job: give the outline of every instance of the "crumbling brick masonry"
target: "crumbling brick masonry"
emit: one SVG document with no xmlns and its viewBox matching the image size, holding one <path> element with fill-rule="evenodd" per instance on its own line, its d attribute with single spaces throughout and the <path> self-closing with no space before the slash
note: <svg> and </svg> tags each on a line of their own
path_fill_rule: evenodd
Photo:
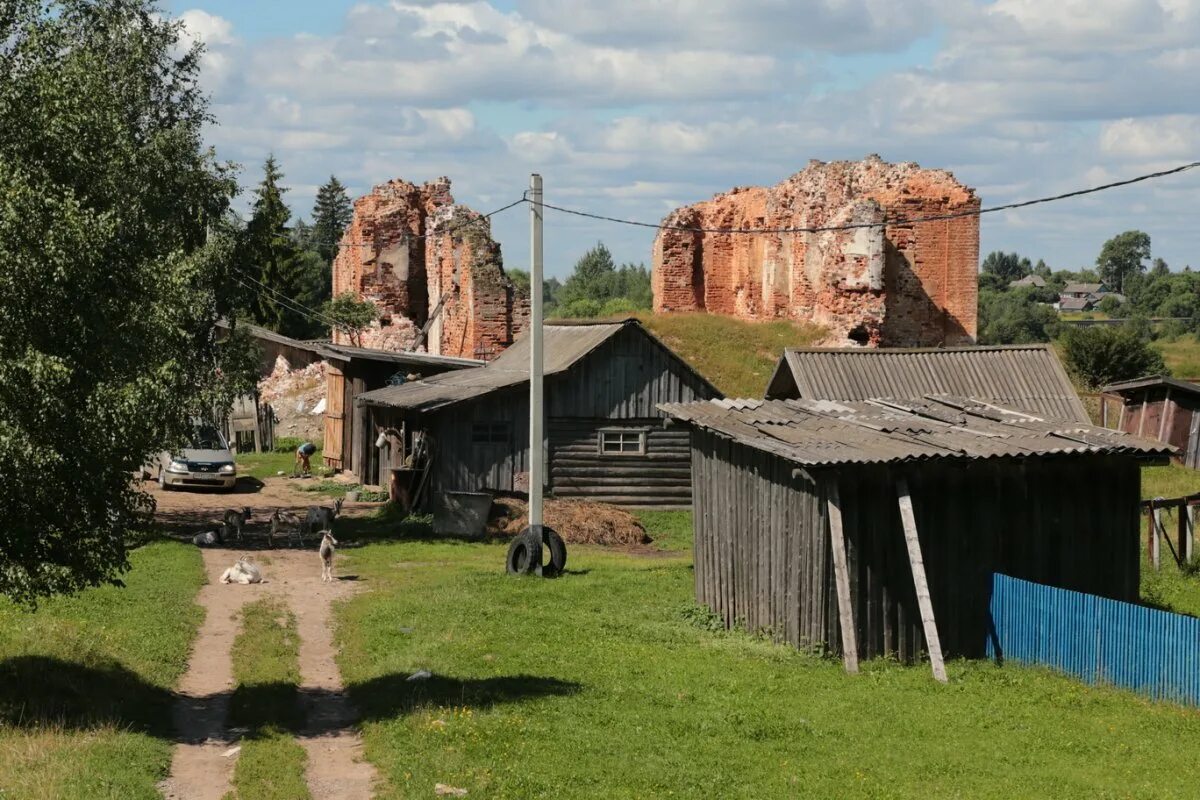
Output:
<svg viewBox="0 0 1200 800">
<path fill-rule="evenodd" d="M 394 350 L 424 349 L 434 354 L 490 359 L 507 347 L 528 324 L 528 299 L 504 274 L 499 245 L 490 237 L 490 224 L 474 211 L 454 203 L 447 177 L 420 186 L 398 179 L 379 186 L 355 202 L 354 215 L 333 265 L 333 294 L 350 291 L 378 306 L 381 318 L 360 337 L 363 346 Z M 334 342 L 350 344 L 348 335 L 335 331 Z M 420 332 L 433 318 L 423 342 Z"/>
<path fill-rule="evenodd" d="M 959 183 L 948 171 L 922 169 L 915 163 L 888 164 L 873 155 L 860 162 L 810 162 L 808 167 L 774 187 L 737 188 L 701 203 L 677 209 L 664 220 L 664 225 L 690 228 L 741 229 L 814 228 L 885 222 L 885 226 L 833 231 L 757 235 L 704 233 L 661 229 L 654 243 L 653 270 L 654 311 L 658 312 L 703 310 L 751 319 L 787 318 L 814 322 L 827 328 L 826 346 L 935 346 L 973 343 L 976 331 L 979 223 L 976 215 L 919 223 L 904 222 L 914 218 L 978 211 L 980 203 L 973 190 Z"/>
</svg>

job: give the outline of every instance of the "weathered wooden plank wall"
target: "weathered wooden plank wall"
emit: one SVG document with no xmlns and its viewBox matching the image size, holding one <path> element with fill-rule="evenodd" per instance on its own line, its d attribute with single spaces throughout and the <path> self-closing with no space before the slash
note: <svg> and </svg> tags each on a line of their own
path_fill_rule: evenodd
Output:
<svg viewBox="0 0 1200 800">
<path fill-rule="evenodd" d="M 691 499 L 690 450 L 688 430 L 681 428 L 664 429 L 660 419 L 587 419 L 553 418 L 548 423 L 550 488 L 555 497 L 584 499 L 629 506 L 689 506 Z M 603 454 L 600 450 L 600 434 L 601 430 L 621 430 L 645 433 L 646 451 L 645 455 Z"/>
<path fill-rule="evenodd" d="M 924 650 L 924 638 L 896 497 L 895 479 L 902 474 L 909 483 L 930 593 L 945 654 L 980 657 L 986 648 L 989 591 L 993 571 L 1128 602 L 1138 596 L 1138 509 L 1140 477 L 1136 461 L 1118 456 L 1092 456 L 846 467 L 834 472 L 793 472 L 789 462 L 702 431 L 693 431 L 693 462 L 696 595 L 730 623 L 768 631 L 801 648 L 816 646 L 840 653 L 840 637 L 822 480 L 837 479 L 841 498 L 859 658 L 891 655 L 913 662 Z"/>
</svg>

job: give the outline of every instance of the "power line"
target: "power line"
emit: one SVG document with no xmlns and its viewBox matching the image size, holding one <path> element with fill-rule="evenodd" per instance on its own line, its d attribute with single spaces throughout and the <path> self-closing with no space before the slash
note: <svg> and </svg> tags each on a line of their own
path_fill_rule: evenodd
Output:
<svg viewBox="0 0 1200 800">
<path fill-rule="evenodd" d="M 1094 187 L 1060 194 L 985 208 L 924 217 L 885 219 L 880 222 L 854 223 L 838 225 L 765 229 L 735 228 L 710 228 L 654 223 L 620 218 L 562 207 L 542 202 L 543 207 L 563 213 L 591 219 L 644 228 L 696 233 L 753 235 L 762 234 L 814 233 L 940 221 L 974 216 L 1037 205 L 1095 193 L 1184 172 L 1200 166 L 1200 160 L 1172 168 Z"/>
<path fill-rule="evenodd" d="M 442 235 L 449 235 L 489 220 L 494 216 L 529 201 L 523 197 L 485 214 L 480 215 L 458 225 L 421 234 L 405 233 L 401 235 L 400 243 L 416 241 Z M 377 242 L 324 242 L 308 241 L 304 243 L 309 246 L 362 247 L 378 247 Z"/>
<path fill-rule="evenodd" d="M 293 312 L 310 319 L 337 329 L 345 329 L 344 325 L 318 311 L 310 308 L 262 282 L 240 269 L 235 267 L 236 272 L 252 281 L 270 294 L 273 301 Z M 259 290 L 240 278 L 234 279 L 256 294 Z"/>
</svg>

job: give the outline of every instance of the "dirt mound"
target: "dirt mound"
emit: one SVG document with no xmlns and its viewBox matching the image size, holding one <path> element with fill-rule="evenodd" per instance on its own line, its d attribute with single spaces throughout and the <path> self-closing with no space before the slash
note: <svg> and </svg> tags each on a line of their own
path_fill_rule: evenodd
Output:
<svg viewBox="0 0 1200 800">
<path fill-rule="evenodd" d="M 320 443 L 323 433 L 324 422 L 323 405 L 326 395 L 325 362 L 315 362 L 299 369 L 292 369 L 290 363 L 282 355 L 277 358 L 272 373 L 259 382 L 259 391 L 263 402 L 270 404 L 278 421 L 275 429 L 277 437 L 294 437 Z"/>
<path fill-rule="evenodd" d="M 567 543 L 625 546 L 647 544 L 652 541 L 637 518 L 628 511 L 606 504 L 571 500 L 546 500 L 544 504 L 544 518 L 547 525 L 559 533 Z M 515 536 L 528 525 L 527 505 L 522 499 L 498 498 L 493 502 L 487 526 L 487 535 L 503 537 Z"/>
</svg>

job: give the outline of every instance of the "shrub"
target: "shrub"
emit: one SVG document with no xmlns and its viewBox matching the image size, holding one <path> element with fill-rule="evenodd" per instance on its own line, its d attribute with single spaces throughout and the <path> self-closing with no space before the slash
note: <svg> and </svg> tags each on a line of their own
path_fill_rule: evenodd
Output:
<svg viewBox="0 0 1200 800">
<path fill-rule="evenodd" d="M 275 437 L 273 451 L 280 453 L 284 453 L 295 452 L 305 440 L 298 437 Z"/>
<path fill-rule="evenodd" d="M 1068 329 L 1062 339 L 1064 359 L 1067 367 L 1081 384 L 1093 390 L 1111 383 L 1148 376 L 1170 374 L 1160 354 L 1152 349 L 1134 325 L 1123 325 L 1118 327 L 1108 326 L 1080 327 Z"/>
</svg>

